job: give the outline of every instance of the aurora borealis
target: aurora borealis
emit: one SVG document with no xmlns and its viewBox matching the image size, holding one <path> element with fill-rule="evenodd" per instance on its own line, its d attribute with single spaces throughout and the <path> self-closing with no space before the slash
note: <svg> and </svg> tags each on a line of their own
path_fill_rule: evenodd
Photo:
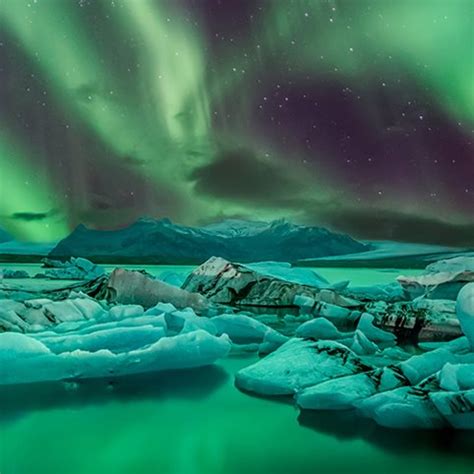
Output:
<svg viewBox="0 0 474 474">
<path fill-rule="evenodd" d="M 22 240 L 46 241 L 63 237 L 79 223 L 106 230 L 125 225 L 142 215 L 168 217 L 180 223 L 197 225 L 229 217 L 260 219 L 287 218 L 295 222 L 322 225 L 363 238 L 392 239 L 474 246 L 474 4 L 469 0 L 99 0 L 0 0 L 0 226 Z"/>
</svg>

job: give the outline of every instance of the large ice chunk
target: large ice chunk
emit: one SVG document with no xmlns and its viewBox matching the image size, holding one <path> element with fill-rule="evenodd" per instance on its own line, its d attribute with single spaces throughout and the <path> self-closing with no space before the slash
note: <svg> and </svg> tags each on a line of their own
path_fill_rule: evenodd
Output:
<svg viewBox="0 0 474 474">
<path fill-rule="evenodd" d="M 357 329 L 354 334 L 353 341 L 350 347 L 353 352 L 359 355 L 369 355 L 374 354 L 379 351 L 379 347 L 374 343 L 361 331 Z"/>
<path fill-rule="evenodd" d="M 393 333 L 388 332 L 383 330 L 379 328 L 374 325 L 375 318 L 371 314 L 367 313 L 363 313 L 359 321 L 357 328 L 360 331 L 371 341 L 376 343 L 380 343 L 388 345 L 394 345 L 396 342 L 396 338 Z"/>
<path fill-rule="evenodd" d="M 75 280 L 89 280 L 98 278 L 105 274 L 104 269 L 96 265 L 92 262 L 84 258 L 80 257 L 76 258 L 72 257 L 70 261 L 64 262 L 53 260 L 47 258 L 43 260 L 43 266 L 49 269 L 45 271 L 44 276 L 51 279 L 55 279 L 66 280 L 70 279 Z"/>
<path fill-rule="evenodd" d="M 469 390 L 456 392 L 447 392 L 443 391 L 437 392 L 433 392 L 429 394 L 430 399 L 439 412 L 447 421 L 451 426 L 457 429 L 474 430 L 474 389 Z"/>
<path fill-rule="evenodd" d="M 234 343 L 239 344 L 258 344 L 258 351 L 262 353 L 268 353 L 273 351 L 286 342 L 288 338 L 265 324 L 251 317 L 241 314 L 223 314 L 213 317 L 211 320 L 216 329 L 217 334 L 227 334 Z"/>
<path fill-rule="evenodd" d="M 263 359 L 252 365 L 239 371 L 236 377 L 236 384 L 239 388 L 265 395 L 283 395 L 292 394 L 308 386 L 315 385 L 328 379 L 371 370 L 371 366 L 364 364 L 362 360 L 346 347 L 336 342 L 330 341 L 316 341 L 309 339 L 292 338 L 278 349 Z"/>
<path fill-rule="evenodd" d="M 307 270 L 299 269 L 290 270 L 290 266 L 283 264 L 257 264 L 249 266 L 231 262 L 218 257 L 213 257 L 192 272 L 183 284 L 183 288 L 189 291 L 196 291 L 205 296 L 214 303 L 233 305 L 244 305 L 285 307 L 293 305 L 294 298 L 298 295 L 306 295 L 318 301 L 322 301 L 341 306 L 353 306 L 359 303 L 342 296 L 333 289 L 321 289 L 316 286 L 299 283 L 303 281 L 309 281 Z M 291 281 L 290 273 L 295 272 L 299 275 L 295 281 Z M 319 277 L 313 274 L 311 280 L 314 284 Z M 301 274 L 305 274 L 304 279 Z M 289 281 L 286 276 L 290 277 Z"/>
<path fill-rule="evenodd" d="M 215 337 L 204 331 L 200 330 L 171 337 L 164 337 L 152 344 L 136 350 L 115 354 L 108 350 L 100 350 L 96 352 L 77 350 L 55 354 L 48 351 L 43 344 L 26 335 L 16 334 L 15 344 L 19 349 L 0 352 L 0 384 L 14 384 L 71 379 L 111 377 L 137 373 L 174 369 L 192 368 L 211 364 L 221 357 L 225 357 L 230 350 L 231 346 L 227 336 Z M 11 334 L 3 333 L 0 337 L 0 347 L 12 347 Z M 16 358 L 12 354 L 20 354 Z"/>
<path fill-rule="evenodd" d="M 16 359 L 20 357 L 27 358 L 51 353 L 47 346 L 31 337 L 28 337 L 17 333 L 8 332 L 0 334 L 0 376 L 5 369 L 7 364 L 15 363 Z M 2 368 L 3 364 L 5 367 Z"/>
<path fill-rule="evenodd" d="M 296 329 L 296 336 L 298 337 L 318 339 L 334 340 L 339 339 L 345 336 L 344 334 L 340 332 L 332 322 L 325 318 L 321 317 L 313 319 L 302 324 Z"/>
<path fill-rule="evenodd" d="M 411 387 L 402 387 L 397 389 L 380 393 L 362 401 L 359 405 L 359 410 L 367 416 L 369 416 L 382 426 L 391 428 L 408 429 L 430 429 L 443 427 L 446 423 L 444 419 L 430 399 L 424 390 L 415 390 Z"/>
<path fill-rule="evenodd" d="M 345 409 L 354 407 L 356 403 L 378 393 L 383 392 L 405 386 L 409 386 L 417 384 L 427 377 L 441 369 L 446 363 L 457 361 L 457 356 L 448 350 L 438 349 L 431 352 L 414 356 L 403 362 L 372 371 L 346 377 L 326 381 L 312 387 L 309 387 L 297 394 L 297 402 L 302 408 L 311 409 Z"/>
<path fill-rule="evenodd" d="M 464 286 L 458 294 L 456 305 L 456 313 L 461 325 L 462 330 L 463 332 L 470 342 L 472 348 L 474 351 L 474 281 Z"/>
<path fill-rule="evenodd" d="M 326 288 L 330 286 L 329 282 L 323 277 L 311 269 L 302 267 L 293 267 L 290 263 L 282 262 L 276 262 L 269 261 L 246 264 L 245 266 L 261 274 L 288 281 L 289 282 L 321 288 Z"/>
<path fill-rule="evenodd" d="M 466 256 L 461 256 L 435 262 L 427 266 L 424 273 L 418 276 L 412 277 L 400 276 L 398 280 L 408 295 L 413 298 L 418 296 L 425 295 L 432 299 L 438 299 L 438 298 L 455 300 L 458 293 L 465 283 L 474 281 L 474 257 Z"/>
<path fill-rule="evenodd" d="M 222 314 L 212 318 L 212 321 L 216 328 L 218 334 L 228 334 L 233 341 L 240 343 L 257 342 L 261 342 L 265 339 L 272 339 L 276 342 L 280 342 L 280 346 L 289 339 L 265 324 L 251 317 L 241 314 Z"/>
<path fill-rule="evenodd" d="M 443 390 L 452 391 L 457 391 L 474 389 L 474 364 L 457 364 L 447 363 L 442 368 L 438 376 L 440 386 Z"/>
<path fill-rule="evenodd" d="M 183 310 L 165 313 L 165 318 L 168 328 L 176 332 L 189 332 L 198 329 L 202 329 L 213 335 L 217 333 L 215 326 L 209 318 L 202 316 L 197 316 L 191 308 L 187 308 Z"/>
<path fill-rule="evenodd" d="M 407 380 L 400 371 L 395 367 L 387 367 L 367 372 L 360 373 L 353 375 L 328 380 L 314 386 L 309 387 L 298 393 L 296 399 L 299 406 L 304 409 L 323 410 L 341 410 L 353 408 L 355 402 L 373 395 L 378 392 L 389 390 L 408 384 Z"/>
<path fill-rule="evenodd" d="M 107 312 L 98 302 L 86 297 L 79 297 L 60 301 L 52 301 L 46 298 L 38 299 L 33 299 L 23 302 L 19 302 L 8 300 L 0 300 L 0 330 L 9 330 L 25 332 L 41 330 L 43 327 L 56 325 L 60 323 L 69 322 L 81 322 L 87 320 L 95 320 L 107 317 Z"/>
<path fill-rule="evenodd" d="M 197 293 L 193 293 L 155 279 L 149 277 L 138 271 L 129 271 L 117 268 L 112 272 L 107 283 L 107 288 L 110 301 L 123 304 L 138 304 L 146 308 L 154 307 L 158 302 L 169 303 L 179 309 L 190 307 L 198 313 L 203 312 L 209 308 L 209 301 L 203 296 Z"/>
</svg>

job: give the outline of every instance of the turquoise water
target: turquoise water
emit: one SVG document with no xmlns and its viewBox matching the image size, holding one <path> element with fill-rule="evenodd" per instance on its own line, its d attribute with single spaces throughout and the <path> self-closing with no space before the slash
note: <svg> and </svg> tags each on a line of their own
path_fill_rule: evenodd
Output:
<svg viewBox="0 0 474 474">
<path fill-rule="evenodd" d="M 336 267 L 332 268 L 310 267 L 306 267 L 306 269 L 312 269 L 333 283 L 344 280 L 350 280 L 353 285 L 366 285 L 392 283 L 400 274 L 417 275 L 423 271 L 416 268 L 412 270 L 391 268 L 350 268 Z M 158 277 L 163 274 L 170 272 L 186 275 L 192 271 L 197 266 L 185 265 L 138 265 L 120 265 L 121 268 L 130 269 L 142 269 Z M 24 270 L 28 272 L 31 276 L 44 271 L 40 264 L 35 264 L 25 263 L 21 264 L 15 263 L 0 263 L 0 268 Z M 100 265 L 110 273 L 117 265 Z"/>
<path fill-rule="evenodd" d="M 255 358 L 229 358 L 216 366 L 198 370 L 125 379 L 111 387 L 99 382 L 68 391 L 60 384 L 4 390 L 1 394 L 0 472 L 10 474 L 93 474 L 98 473 L 131 474 L 168 473 L 172 474 L 359 473 L 409 474 L 414 473 L 471 473 L 474 468 L 474 457 L 469 449 L 467 436 L 458 438 L 387 432 L 364 424 L 345 413 L 340 416 L 318 414 L 298 420 L 299 412 L 289 403 L 252 397 L 239 392 L 233 385 L 233 375 L 239 368 L 251 363 Z"/>
<path fill-rule="evenodd" d="M 0 389 L 0 474 L 148 474 L 152 473 L 187 474 L 277 474 L 378 473 L 429 474 L 472 473 L 474 469 L 474 441 L 468 434 L 407 433 L 383 430 L 348 413 L 308 413 L 301 415 L 289 400 L 268 400 L 243 394 L 233 386 L 234 375 L 238 369 L 254 362 L 255 356 L 227 358 L 214 366 L 197 370 L 129 377 L 111 382 L 90 381 L 74 387 L 56 383 L 31 386 L 4 387 Z M 333 269 L 318 269 L 329 280 L 352 279 L 355 284 L 368 284 L 392 281 L 398 274 L 397 270 Z M 164 271 L 190 271 L 184 267 L 147 268 L 157 275 Z"/>
</svg>

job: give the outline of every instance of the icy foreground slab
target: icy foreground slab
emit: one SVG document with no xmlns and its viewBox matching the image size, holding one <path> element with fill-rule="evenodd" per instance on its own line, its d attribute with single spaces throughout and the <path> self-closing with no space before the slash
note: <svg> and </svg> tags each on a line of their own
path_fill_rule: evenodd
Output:
<svg viewBox="0 0 474 474">
<path fill-rule="evenodd" d="M 68 352 L 54 353 L 43 343 L 27 335 L 11 333 L 0 334 L 0 384 L 15 384 L 73 379 L 112 377 L 146 372 L 190 368 L 208 365 L 225 356 L 229 353 L 231 345 L 227 336 L 216 337 L 202 330 L 198 330 L 171 337 L 162 337 L 155 342 L 139 349 L 118 353 L 114 353 L 107 349 L 91 352 L 78 349 Z"/>
<path fill-rule="evenodd" d="M 263 323 L 243 314 L 224 314 L 211 318 L 197 315 L 191 307 L 180 310 L 170 303 L 160 303 L 146 311 L 139 305 L 121 305 L 109 306 L 105 302 L 99 303 L 87 297 L 79 297 L 61 301 L 37 300 L 22 302 L 4 300 L 2 325 L 8 322 L 15 331 L 0 333 L 0 384 L 11 384 L 72 379 L 112 377 L 137 373 L 174 369 L 183 369 L 212 364 L 218 359 L 227 356 L 233 346 L 250 345 L 252 350 L 267 353 L 282 345 L 288 338 Z"/>
<path fill-rule="evenodd" d="M 446 363 L 456 361 L 456 355 L 444 349 L 439 349 L 432 352 L 412 357 L 406 361 L 356 375 L 330 380 L 308 388 L 299 392 L 296 398 L 297 404 L 303 409 L 336 410 L 354 408 L 359 401 L 376 394 L 405 386 L 415 385 L 433 373 L 441 369 Z"/>
<path fill-rule="evenodd" d="M 437 392 L 430 394 L 430 399 L 436 408 L 449 423 L 453 428 L 468 430 L 466 429 L 474 430 L 474 389 L 456 392 Z"/>
<path fill-rule="evenodd" d="M 293 394 L 308 386 L 315 385 L 331 378 L 345 376 L 368 371 L 374 369 L 370 365 L 364 364 L 362 360 L 346 347 L 336 342 L 330 341 L 316 341 L 309 339 L 292 338 L 277 350 L 258 362 L 238 372 L 236 379 L 236 385 L 241 389 L 263 395 L 286 395 Z"/>
</svg>

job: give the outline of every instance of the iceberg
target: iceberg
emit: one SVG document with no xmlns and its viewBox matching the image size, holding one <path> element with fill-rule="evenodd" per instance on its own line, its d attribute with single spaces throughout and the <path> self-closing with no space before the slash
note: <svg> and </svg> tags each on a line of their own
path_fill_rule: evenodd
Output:
<svg viewBox="0 0 474 474">
<path fill-rule="evenodd" d="M 382 301 L 365 304 L 365 312 L 372 314 L 378 327 L 394 333 L 399 342 L 406 341 L 414 343 L 432 341 L 448 341 L 463 336 L 459 320 L 456 315 L 455 302 L 450 300 L 433 300 L 422 297 L 413 301 L 388 303 Z"/>
<path fill-rule="evenodd" d="M 100 267 L 89 260 L 85 258 L 77 257 L 71 257 L 69 261 L 63 262 L 46 258 L 42 260 L 43 266 L 48 269 L 42 274 L 37 274 L 36 277 L 45 277 L 50 279 L 67 280 L 92 280 L 104 275 L 105 271 Z"/>
<path fill-rule="evenodd" d="M 356 354 L 361 355 L 370 355 L 379 352 L 379 347 L 368 338 L 361 330 L 357 329 L 353 337 L 352 343 L 350 347 L 352 351 Z"/>
<path fill-rule="evenodd" d="M 155 342 L 137 349 L 115 353 L 106 348 L 92 352 L 79 349 L 55 354 L 44 344 L 27 335 L 7 333 L 0 334 L 0 384 L 19 384 L 43 381 L 74 380 L 86 378 L 107 378 L 147 372 L 198 367 L 212 364 L 218 359 L 226 356 L 232 347 L 227 336 L 216 337 L 202 330 L 191 332 L 170 337 L 161 337 Z M 97 337 L 108 337 L 103 334 Z"/>
<path fill-rule="evenodd" d="M 48 299 L 34 299 L 22 302 L 10 300 L 0 300 L 0 330 L 22 332 L 29 332 L 41 330 L 45 327 L 52 326 L 66 322 L 76 322 L 88 320 L 94 320 L 103 318 L 109 313 L 96 301 L 86 297 L 78 297 L 60 301 L 52 301 Z"/>
<path fill-rule="evenodd" d="M 315 319 L 310 320 L 300 325 L 296 330 L 295 334 L 297 337 L 308 338 L 312 338 L 316 340 L 322 339 L 335 340 L 340 339 L 346 335 L 339 331 L 335 325 L 330 321 L 324 317 L 320 317 Z"/>
<path fill-rule="evenodd" d="M 291 307 L 295 306 L 294 300 L 296 295 L 302 295 L 311 297 L 316 301 L 322 301 L 343 306 L 353 306 L 359 303 L 341 296 L 333 289 L 320 287 L 322 285 L 312 286 L 317 280 L 315 276 L 311 279 L 301 277 L 292 281 L 291 272 L 287 266 L 266 264 L 265 269 L 258 265 L 244 265 L 231 262 L 219 257 L 212 257 L 190 274 L 181 288 L 190 292 L 196 292 L 206 297 L 214 303 L 236 306 L 257 306 L 280 307 Z M 311 282 L 311 285 L 301 283 L 301 281 Z M 277 267 L 280 272 L 275 272 Z M 281 271 L 286 268 L 286 272 Z M 286 277 L 282 278 L 284 273 Z M 295 282 L 297 279 L 300 283 Z"/>
<path fill-rule="evenodd" d="M 466 285 L 462 288 L 458 295 L 456 305 L 456 310 L 463 332 L 469 341 L 471 346 L 471 349 L 474 350 L 474 282 Z"/>
<path fill-rule="evenodd" d="M 20 279 L 29 278 L 29 273 L 23 270 L 5 269 L 0 269 L 0 281 L 3 279 Z"/>
<path fill-rule="evenodd" d="M 209 308 L 209 302 L 205 296 L 195 292 L 190 292 L 156 279 L 150 278 L 141 272 L 137 271 L 129 271 L 117 268 L 113 271 L 108 280 L 106 286 L 107 299 L 111 302 L 123 304 L 137 304 L 147 308 L 153 307 L 158 303 L 169 303 L 180 310 L 190 306 L 195 311 L 199 313 L 204 312 Z"/>
<path fill-rule="evenodd" d="M 292 338 L 278 349 L 256 363 L 239 371 L 236 376 L 236 386 L 241 389 L 263 395 L 291 395 L 306 387 L 317 384 L 330 378 L 340 377 L 374 369 L 365 363 L 348 348 L 336 342 L 330 341 L 315 341 L 311 339 Z"/>
<path fill-rule="evenodd" d="M 431 401 L 438 411 L 453 428 L 465 430 L 474 430 L 474 389 L 469 390 L 452 392 L 444 391 L 430 393 L 429 396 Z M 470 368 L 474 371 L 474 366 Z"/>
<path fill-rule="evenodd" d="M 405 276 L 401 276 L 397 279 L 406 293 L 412 299 L 419 296 L 425 296 L 431 299 L 448 299 L 455 300 L 460 290 L 466 283 L 474 281 L 474 257 L 470 256 L 461 256 L 435 262 L 427 266 L 423 274 L 415 277 Z"/>
<path fill-rule="evenodd" d="M 357 326 L 357 330 L 361 332 L 369 340 L 376 343 L 380 343 L 388 345 L 395 345 L 396 341 L 396 338 L 394 334 L 383 330 L 379 328 L 374 325 L 375 319 L 372 315 L 367 313 L 363 313 L 360 318 Z"/>
<path fill-rule="evenodd" d="M 447 391 L 451 391 L 455 392 L 458 391 L 474 389 L 474 364 L 458 364 L 446 363 L 440 371 L 438 376 L 440 388 Z"/>
<path fill-rule="evenodd" d="M 361 402 L 358 408 L 364 415 L 369 416 L 375 420 L 379 425 L 390 428 L 403 429 L 438 429 L 446 426 L 445 420 L 427 395 L 425 391 L 421 390 L 417 391 L 410 387 L 402 387 L 394 390 L 383 392 L 375 395 Z"/>
<path fill-rule="evenodd" d="M 227 334 L 233 343 L 238 344 L 257 344 L 257 350 L 261 353 L 268 353 L 274 351 L 289 339 L 277 331 L 271 328 L 262 322 L 248 316 L 240 314 L 223 314 L 214 317 L 210 320 L 216 329 L 218 335 Z"/>
<path fill-rule="evenodd" d="M 296 398 L 297 403 L 302 409 L 333 410 L 347 409 L 356 407 L 358 402 L 378 393 L 393 390 L 400 387 L 415 385 L 442 368 L 446 363 L 458 361 L 456 355 L 445 349 L 441 348 L 434 351 L 412 357 L 405 361 L 397 364 L 393 364 L 367 372 L 342 378 L 329 380 L 301 391 Z"/>
</svg>

